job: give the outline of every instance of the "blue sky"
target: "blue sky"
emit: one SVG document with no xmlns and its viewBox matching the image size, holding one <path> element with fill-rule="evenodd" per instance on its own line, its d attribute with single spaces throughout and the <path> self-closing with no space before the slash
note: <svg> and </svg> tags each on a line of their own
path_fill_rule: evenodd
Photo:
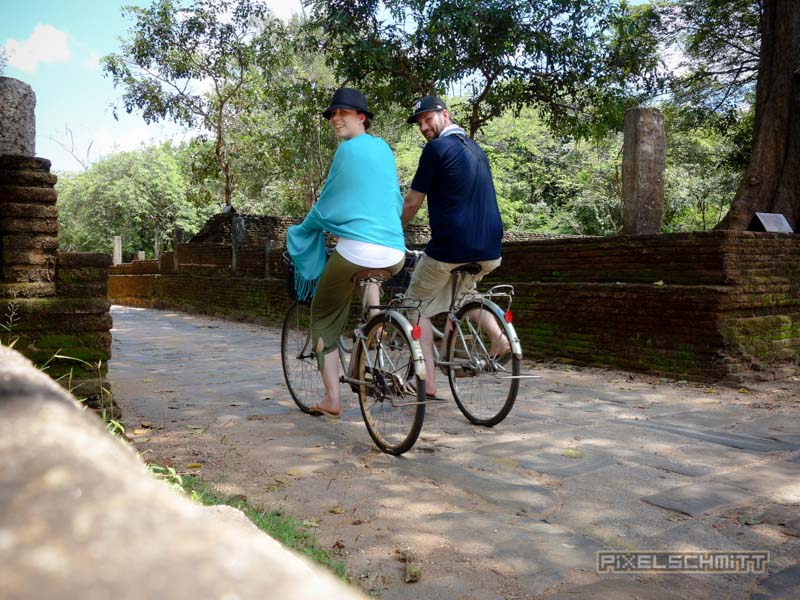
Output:
<svg viewBox="0 0 800 600">
<path fill-rule="evenodd" d="M 36 155 L 51 160 L 53 171 L 73 171 L 82 169 L 80 164 L 50 138 L 55 138 L 69 145 L 66 126 L 72 131 L 76 153 L 85 159 L 90 144 L 89 160 L 94 160 L 115 151 L 135 148 L 142 143 L 181 138 L 181 131 L 173 125 L 166 123 L 147 126 L 138 114 L 127 115 L 121 105 L 121 92 L 102 74 L 98 60 L 102 56 L 119 50 L 118 39 L 126 33 L 133 21 L 123 17 L 121 7 L 125 5 L 149 6 L 149 0 L 27 0 L 18 2 L 0 0 L 0 47 L 4 48 L 9 59 L 4 75 L 24 81 L 32 87 L 37 99 L 36 114 Z M 300 0 L 271 0 L 269 4 L 277 16 L 287 18 L 294 12 L 300 10 Z M 115 121 L 110 106 L 115 103 L 120 106 L 119 121 Z"/>
</svg>

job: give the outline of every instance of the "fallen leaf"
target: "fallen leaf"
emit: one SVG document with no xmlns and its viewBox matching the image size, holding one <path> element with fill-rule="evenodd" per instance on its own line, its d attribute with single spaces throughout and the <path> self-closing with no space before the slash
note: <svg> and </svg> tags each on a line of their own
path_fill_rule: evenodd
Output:
<svg viewBox="0 0 800 600">
<path fill-rule="evenodd" d="M 191 469 L 196 469 L 201 468 L 202 465 L 199 463 L 195 463 L 197 462 L 188 464 L 186 468 Z"/>
<path fill-rule="evenodd" d="M 286 471 L 287 474 L 293 477 L 296 477 L 302 475 L 302 471 L 295 469 L 291 469 Z"/>
<path fill-rule="evenodd" d="M 763 521 L 759 516 L 753 515 L 739 515 L 737 518 L 738 522 L 743 525 L 754 525 L 762 523 Z"/>
<path fill-rule="evenodd" d="M 562 455 L 568 458 L 575 459 L 581 458 L 585 457 L 585 452 L 576 449 L 568 448 L 562 452 Z"/>
<path fill-rule="evenodd" d="M 328 510 L 329 513 L 334 514 L 342 514 L 344 513 L 344 509 L 342 507 L 338 506 L 334 506 Z"/>
<path fill-rule="evenodd" d="M 137 429 L 134 429 L 133 434 L 136 436 L 145 435 L 149 433 L 146 429 L 139 428 L 135 428 Z"/>
<path fill-rule="evenodd" d="M 307 519 L 302 522 L 303 527 L 315 528 L 320 526 L 320 524 L 318 520 L 314 519 Z"/>
<path fill-rule="evenodd" d="M 405 566 L 405 582 L 408 583 L 418 582 L 421 577 L 421 569 L 418 565 L 407 562 Z"/>
<path fill-rule="evenodd" d="M 343 540 L 337 540 L 333 545 L 333 547 L 340 550 L 345 548 L 345 544 L 344 544 Z"/>
</svg>

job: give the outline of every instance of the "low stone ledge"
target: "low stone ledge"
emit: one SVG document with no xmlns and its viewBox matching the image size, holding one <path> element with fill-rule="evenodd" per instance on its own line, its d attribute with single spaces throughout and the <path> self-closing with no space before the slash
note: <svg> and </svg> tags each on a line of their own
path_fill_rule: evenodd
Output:
<svg viewBox="0 0 800 600">
<path fill-rule="evenodd" d="M 75 267 L 82 268 L 86 267 L 107 268 L 112 265 L 111 255 L 104 253 L 76 252 L 59 252 L 58 257 L 59 267 Z"/>
<path fill-rule="evenodd" d="M 112 598 L 119 600 L 154 598 L 177 600 L 203 598 L 237 598 L 244 600 L 272 597 L 290 600 L 317 598 L 352 600 L 365 597 L 308 560 L 289 551 L 231 510 L 201 507 L 150 476 L 136 452 L 108 434 L 101 423 L 91 412 L 82 410 L 68 394 L 16 352 L 0 346 L 0 454 L 6 459 L 0 462 L 0 530 L 4 533 L 0 547 L 0 579 L 3 583 L 3 594 L 11 598 Z"/>
</svg>

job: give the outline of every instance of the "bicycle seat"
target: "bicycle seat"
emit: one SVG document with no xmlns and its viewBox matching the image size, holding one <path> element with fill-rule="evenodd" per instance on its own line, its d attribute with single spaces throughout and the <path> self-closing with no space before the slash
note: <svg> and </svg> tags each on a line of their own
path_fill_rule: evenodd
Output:
<svg viewBox="0 0 800 600">
<path fill-rule="evenodd" d="M 480 264 L 474 262 L 470 262 L 456 267 L 449 272 L 454 273 L 467 273 L 472 275 L 476 275 L 481 272 L 482 268 Z"/>
<path fill-rule="evenodd" d="M 383 281 L 390 279 L 392 275 L 391 271 L 387 269 L 374 268 L 372 269 L 365 269 L 357 272 L 352 276 L 352 280 L 355 282 L 369 279 Z"/>
</svg>

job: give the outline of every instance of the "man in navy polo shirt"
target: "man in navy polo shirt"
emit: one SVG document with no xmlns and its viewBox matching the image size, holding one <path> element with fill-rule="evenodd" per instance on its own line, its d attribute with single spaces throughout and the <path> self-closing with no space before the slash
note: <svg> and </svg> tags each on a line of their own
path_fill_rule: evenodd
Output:
<svg viewBox="0 0 800 600">
<path fill-rule="evenodd" d="M 444 102 L 436 96 L 425 96 L 416 102 L 407 123 L 417 125 L 428 142 L 423 149 L 411 188 L 405 196 L 402 217 L 404 227 L 412 219 L 427 196 L 431 238 L 412 275 L 407 295 L 423 300 L 420 324 L 422 331 L 421 343 L 426 362 L 426 395 L 435 396 L 436 390 L 431 317 L 448 310 L 451 298 L 450 271 L 460 265 L 470 262 L 480 263 L 483 270 L 476 276 L 466 275 L 462 280 L 461 295 L 474 289 L 481 278 L 500 265 L 503 228 L 488 160 L 481 148 L 458 126 L 454 124 Z M 491 352 L 499 356 L 509 351 L 508 343 L 493 320 L 484 324 L 494 342 Z"/>
</svg>

